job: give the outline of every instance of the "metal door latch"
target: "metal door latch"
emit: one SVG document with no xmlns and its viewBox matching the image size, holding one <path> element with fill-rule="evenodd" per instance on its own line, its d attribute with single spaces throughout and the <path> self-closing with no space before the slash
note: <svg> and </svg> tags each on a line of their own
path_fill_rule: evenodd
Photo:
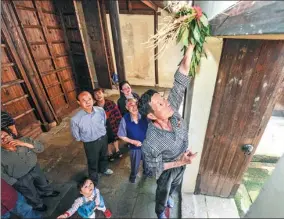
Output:
<svg viewBox="0 0 284 219">
<path fill-rule="evenodd" d="M 246 144 L 242 146 L 242 151 L 243 151 L 245 155 L 250 155 L 254 148 L 254 146 L 250 144 Z"/>
</svg>

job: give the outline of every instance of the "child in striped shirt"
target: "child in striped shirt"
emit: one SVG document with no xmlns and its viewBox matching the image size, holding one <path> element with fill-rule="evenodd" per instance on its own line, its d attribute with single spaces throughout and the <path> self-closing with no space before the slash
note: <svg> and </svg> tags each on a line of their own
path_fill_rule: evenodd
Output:
<svg viewBox="0 0 284 219">
<path fill-rule="evenodd" d="M 80 190 L 80 194 L 82 194 L 82 196 L 76 199 L 71 208 L 68 210 L 63 214 L 57 217 L 58 219 L 61 218 L 66 218 L 71 217 L 77 210 L 79 215 L 83 218 L 95 218 L 95 211 L 96 209 L 104 212 L 104 214 L 106 218 L 110 218 L 112 214 L 111 214 L 110 210 L 106 209 L 103 198 L 100 194 L 100 192 L 95 186 L 92 180 L 87 177 L 83 178 L 78 184 L 78 189 Z"/>
</svg>

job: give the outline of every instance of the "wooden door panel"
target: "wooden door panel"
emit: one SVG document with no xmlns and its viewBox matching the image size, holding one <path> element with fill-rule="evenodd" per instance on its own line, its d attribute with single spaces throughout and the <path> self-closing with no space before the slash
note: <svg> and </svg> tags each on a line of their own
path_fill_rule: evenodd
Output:
<svg viewBox="0 0 284 219">
<path fill-rule="evenodd" d="M 211 110 L 210 117 L 207 129 L 196 189 L 196 193 L 226 197 L 233 196 L 235 193 L 241 180 L 243 173 L 252 157 L 244 155 L 241 149 L 242 145 L 247 144 L 253 144 L 256 148 L 265 127 L 272 112 L 280 87 L 280 83 L 284 76 L 283 68 L 284 62 L 283 51 L 284 53 L 284 45 L 283 41 L 243 40 L 226 40 L 224 44 Z"/>
<path fill-rule="evenodd" d="M 64 80 L 74 80 L 74 79 L 70 63 L 66 58 L 68 58 L 68 52 L 66 48 L 63 29 L 60 24 L 60 20 L 58 15 L 51 0 L 41 1 L 30 0 L 20 3 L 17 1 L 13 1 L 15 8 L 16 14 L 18 14 L 18 18 L 22 25 L 21 27 L 28 45 L 30 51 L 37 70 L 39 73 L 40 79 L 43 84 L 44 90 L 48 97 L 55 112 L 57 112 L 59 116 L 65 116 L 66 109 L 69 109 L 69 112 L 74 108 L 69 106 L 73 99 L 68 99 L 68 93 L 67 93 Z M 70 72 L 69 78 L 63 79 L 60 73 L 64 69 Z M 75 83 L 73 83 L 73 89 L 76 88 Z"/>
<path fill-rule="evenodd" d="M 1 32 L 2 37 L 1 52 L 1 110 L 8 112 L 14 119 L 17 128 L 19 132 L 24 135 L 28 135 L 33 136 L 37 135 L 41 133 L 40 122 L 36 115 L 35 109 L 35 105 L 31 97 L 27 87 L 26 83 L 28 83 L 22 75 L 24 72 L 21 73 L 15 59 L 16 54 L 12 54 L 10 50 L 9 45 L 6 43 L 4 34 Z M 34 131 L 29 131 L 32 129 Z"/>
</svg>

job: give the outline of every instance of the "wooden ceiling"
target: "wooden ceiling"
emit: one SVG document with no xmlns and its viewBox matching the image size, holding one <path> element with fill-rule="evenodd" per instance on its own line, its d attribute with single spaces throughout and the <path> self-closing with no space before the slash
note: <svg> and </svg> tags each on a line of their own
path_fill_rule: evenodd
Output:
<svg viewBox="0 0 284 219">
<path fill-rule="evenodd" d="M 118 0 L 119 6 L 119 10 L 120 14 L 147 14 L 151 15 L 154 14 L 155 10 L 157 12 L 159 8 L 164 8 L 165 6 L 163 2 L 164 1 L 158 1 L 140 0 Z M 109 13 L 108 8 L 108 4 L 106 0 L 106 12 Z"/>
</svg>

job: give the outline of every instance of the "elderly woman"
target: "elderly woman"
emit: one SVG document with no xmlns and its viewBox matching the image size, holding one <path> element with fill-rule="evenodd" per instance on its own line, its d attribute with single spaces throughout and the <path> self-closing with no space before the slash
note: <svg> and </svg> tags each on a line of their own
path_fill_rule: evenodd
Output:
<svg viewBox="0 0 284 219">
<path fill-rule="evenodd" d="M 128 110 L 126 108 L 126 100 L 129 99 L 134 98 L 138 100 L 139 100 L 139 95 L 133 92 L 132 93 L 132 89 L 128 81 L 123 81 L 119 83 L 120 95 L 120 97 L 117 102 L 118 107 L 123 117 L 127 112 L 128 114 Z"/>
<path fill-rule="evenodd" d="M 7 183 L 11 185 L 27 199 L 28 203 L 32 206 L 34 210 L 41 211 L 47 210 L 47 206 L 43 204 L 42 197 L 54 197 L 59 195 L 59 191 L 53 191 L 52 187 L 48 183 L 46 179 L 44 174 L 40 168 L 37 162 L 37 157 L 36 153 L 41 153 L 44 149 L 43 145 L 39 141 L 35 141 L 27 137 L 23 137 L 19 139 L 13 139 L 7 132 L 2 130 L 1 133 L 1 176 Z"/>
<path fill-rule="evenodd" d="M 105 100 L 103 89 L 97 87 L 94 91 L 94 98 L 96 101 L 95 105 L 103 108 L 105 111 L 107 119 L 106 126 L 107 126 L 108 144 L 108 154 L 109 161 L 113 161 L 115 157 L 116 158 L 121 158 L 122 154 L 119 149 L 118 137 L 117 134 L 120 121 L 122 117 L 120 112 L 117 106 L 113 101 L 106 99 Z M 115 149 L 115 153 L 113 153 L 113 145 Z"/>
</svg>

